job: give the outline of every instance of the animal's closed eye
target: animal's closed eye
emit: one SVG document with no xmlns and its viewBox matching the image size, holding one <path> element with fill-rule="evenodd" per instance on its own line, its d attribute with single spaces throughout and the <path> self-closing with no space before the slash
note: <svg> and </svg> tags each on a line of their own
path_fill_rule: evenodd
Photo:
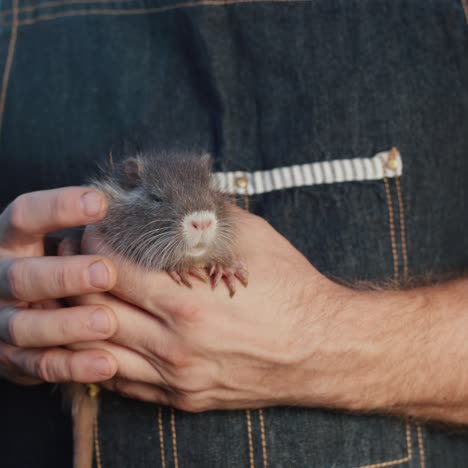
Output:
<svg viewBox="0 0 468 468">
<path fill-rule="evenodd" d="M 152 201 L 156 202 L 160 202 L 163 200 L 157 195 L 152 193 L 152 194 L 149 195 L 149 197 Z"/>
</svg>

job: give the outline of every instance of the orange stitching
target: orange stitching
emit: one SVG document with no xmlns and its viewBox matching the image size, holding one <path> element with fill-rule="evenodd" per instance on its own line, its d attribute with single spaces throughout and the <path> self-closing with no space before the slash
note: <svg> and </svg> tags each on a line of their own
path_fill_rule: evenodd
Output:
<svg viewBox="0 0 468 468">
<path fill-rule="evenodd" d="M 406 282 L 408 279 L 408 263 L 407 248 L 406 237 L 405 218 L 405 214 L 402 193 L 400 181 L 398 176 L 395 176 L 395 183 L 397 191 L 399 210 L 400 234 L 402 250 L 403 262 L 403 280 Z"/>
<path fill-rule="evenodd" d="M 96 415 L 93 422 L 93 431 L 94 445 L 96 462 L 97 468 L 102 468 L 102 460 L 100 447 L 99 436 L 98 420 L 98 416 L 96 413 Z"/>
<path fill-rule="evenodd" d="M 466 21 L 468 25 L 468 0 L 462 0 L 462 4 L 465 16 Z"/>
<path fill-rule="evenodd" d="M 252 438 L 252 426 L 250 410 L 246 410 L 247 426 L 248 436 L 249 452 L 249 456 L 250 468 L 255 468 L 254 459 L 253 441 Z"/>
<path fill-rule="evenodd" d="M 17 9 L 19 13 L 26 12 L 30 12 L 38 10 L 56 7 L 61 6 L 66 6 L 70 4 L 83 4 L 106 3 L 110 3 L 114 2 L 117 3 L 117 0 L 61 0 L 55 1 L 43 2 L 37 5 L 28 5 Z M 13 9 L 6 9 L 0 12 L 0 13 L 4 15 L 8 15 L 12 13 Z M 119 3 L 133 2 L 137 0 L 122 0 Z"/>
<path fill-rule="evenodd" d="M 407 452 L 407 456 L 403 458 L 385 462 L 374 464 L 357 467 L 360 468 L 382 468 L 396 465 L 408 462 L 408 461 L 412 460 L 412 455 L 413 455 L 412 451 L 411 440 L 411 431 L 409 421 L 406 424 L 406 432 Z"/>
<path fill-rule="evenodd" d="M 309 3 L 311 0 L 201 0 L 199 1 L 190 1 L 178 3 L 169 6 L 137 9 L 95 9 L 70 11 L 53 14 L 49 14 L 39 15 L 35 18 L 26 19 L 18 22 L 19 25 L 30 25 L 45 21 L 55 20 L 59 18 L 75 16 L 102 15 L 116 16 L 123 15 L 135 15 L 147 13 L 154 14 L 184 8 L 188 8 L 200 6 L 224 6 L 236 4 L 259 3 Z M 9 24 L 7 21 L 0 21 L 0 25 L 5 26 Z"/>
<path fill-rule="evenodd" d="M 176 427 L 175 420 L 175 415 L 174 408 L 171 407 L 171 424 L 172 440 L 173 448 L 174 464 L 175 468 L 179 467 L 178 457 L 177 446 Z"/>
<path fill-rule="evenodd" d="M 420 468 L 424 468 L 426 467 L 425 462 L 425 454 L 424 447 L 422 430 L 421 426 L 418 422 L 416 426 L 417 427 L 418 443 L 420 458 Z"/>
<path fill-rule="evenodd" d="M 261 435 L 262 454 L 263 460 L 263 467 L 266 468 L 268 467 L 267 447 L 266 444 L 266 434 L 264 420 L 263 409 L 259 408 L 261 409 L 258 410 L 259 414 L 260 425 Z"/>
<path fill-rule="evenodd" d="M 160 444 L 161 464 L 162 468 L 166 468 L 165 453 L 164 439 L 163 422 L 162 408 L 163 407 L 159 406 L 158 411 L 158 420 L 159 440 Z"/>
<path fill-rule="evenodd" d="M 0 99 L 0 133 L 2 127 L 4 111 L 6 102 L 6 98 L 11 69 L 16 46 L 18 25 L 18 14 L 19 0 L 13 0 L 13 15 L 11 33 L 6 62 L 2 80 L 2 83 Z"/>
<path fill-rule="evenodd" d="M 384 172 L 383 178 L 386 195 L 387 200 L 390 232 L 391 246 L 393 259 L 394 279 L 397 282 L 399 277 L 398 260 L 398 255 L 397 251 L 395 230 L 394 213 L 393 207 L 388 179 L 385 174 L 385 167 Z"/>
</svg>

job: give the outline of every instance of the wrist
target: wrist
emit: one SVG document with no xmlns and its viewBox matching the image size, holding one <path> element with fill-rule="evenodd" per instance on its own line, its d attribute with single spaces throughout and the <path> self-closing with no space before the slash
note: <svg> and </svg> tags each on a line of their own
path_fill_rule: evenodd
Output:
<svg viewBox="0 0 468 468">
<path fill-rule="evenodd" d="M 369 346 L 363 346 L 363 340 L 361 324 L 362 318 L 358 312 L 359 304 L 367 299 L 362 293 L 336 283 L 323 276 L 319 280 L 315 279 L 313 284 L 304 296 L 302 322 L 297 332 L 299 339 L 294 342 L 302 347 L 302 352 L 296 353 L 298 357 L 294 363 L 291 380 L 294 391 L 290 403 L 302 406 L 319 407 L 351 408 L 355 403 L 351 394 L 361 393 L 358 389 L 353 390 L 359 380 L 361 384 L 363 362 L 370 359 L 366 356 Z"/>
</svg>

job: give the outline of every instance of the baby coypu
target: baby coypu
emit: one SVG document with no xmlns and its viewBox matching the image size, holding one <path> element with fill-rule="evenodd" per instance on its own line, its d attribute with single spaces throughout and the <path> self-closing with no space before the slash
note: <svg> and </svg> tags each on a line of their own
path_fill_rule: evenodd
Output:
<svg viewBox="0 0 468 468">
<path fill-rule="evenodd" d="M 95 225 L 105 248 L 118 253 L 132 262 L 146 268 L 167 271 L 175 281 L 191 287 L 190 275 L 206 281 L 209 276 L 214 287 L 224 278 L 232 296 L 236 289 L 236 278 L 246 287 L 248 274 L 244 265 L 237 259 L 235 250 L 236 216 L 231 197 L 217 189 L 212 172 L 212 162 L 209 155 L 196 156 L 189 154 L 163 154 L 149 151 L 127 158 L 113 167 L 102 178 L 92 180 L 92 185 L 105 193 L 109 202 L 107 217 Z"/>
</svg>

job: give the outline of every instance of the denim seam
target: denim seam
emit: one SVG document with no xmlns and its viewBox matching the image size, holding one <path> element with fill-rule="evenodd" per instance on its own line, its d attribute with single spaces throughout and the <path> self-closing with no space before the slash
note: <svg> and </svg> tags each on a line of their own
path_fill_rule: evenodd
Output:
<svg viewBox="0 0 468 468">
<path fill-rule="evenodd" d="M 411 432 L 410 423 L 406 421 L 406 434 L 407 452 L 407 456 L 403 458 L 393 460 L 364 466 L 360 466 L 357 468 L 382 468 L 402 464 L 412 460 L 413 453 L 411 443 Z"/>
<path fill-rule="evenodd" d="M 420 423 L 416 424 L 417 429 L 418 445 L 419 449 L 420 467 L 420 468 L 424 468 L 426 467 L 425 460 L 424 441 L 424 437 L 422 433 L 422 428 Z"/>
<path fill-rule="evenodd" d="M 16 49 L 17 37 L 17 33 L 19 25 L 18 20 L 18 14 L 19 0 L 13 0 L 13 17 L 11 25 L 11 29 L 10 38 L 5 66 L 2 79 L 2 84 L 0 98 L 0 138 L 1 134 L 4 112 L 6 104 L 6 99 L 13 60 L 15 53 Z"/>
<path fill-rule="evenodd" d="M 390 187 L 388 179 L 385 175 L 383 180 L 386 196 L 388 211 L 389 230 L 393 263 L 393 277 L 396 284 L 398 282 L 399 274 L 399 265 L 397 248 L 396 241 L 395 225 L 393 204 L 392 201 Z"/>
<path fill-rule="evenodd" d="M 165 453 L 164 435 L 163 426 L 163 413 L 162 406 L 158 406 L 158 430 L 159 434 L 160 452 L 161 464 L 161 468 L 166 468 Z"/>
<path fill-rule="evenodd" d="M 175 468 L 179 468 L 179 463 L 177 445 L 176 425 L 174 408 L 171 407 L 171 426 L 172 442 L 173 448 L 174 466 Z"/>
<path fill-rule="evenodd" d="M 99 424 L 98 415 L 97 413 L 93 422 L 93 430 L 94 454 L 97 468 L 102 468 L 103 466 L 102 461 L 102 457 L 100 445 L 99 428 Z"/>
<path fill-rule="evenodd" d="M 245 410 L 247 425 L 248 444 L 249 448 L 249 467 L 251 468 L 255 468 L 254 455 L 253 445 L 252 434 L 252 426 L 251 415 L 250 410 Z"/>
<path fill-rule="evenodd" d="M 401 245 L 403 264 L 403 280 L 406 284 L 409 274 L 408 269 L 408 261 L 407 248 L 406 237 L 405 216 L 405 212 L 402 193 L 400 181 L 398 175 L 395 179 L 395 184 L 397 193 L 399 212 L 400 235 Z"/>
<path fill-rule="evenodd" d="M 262 451 L 263 463 L 263 468 L 267 468 L 268 466 L 268 458 L 266 442 L 266 434 L 264 418 L 263 410 L 261 407 L 258 411 L 260 424 L 261 438 Z"/>
<path fill-rule="evenodd" d="M 26 19 L 18 21 L 18 26 L 31 25 L 45 21 L 51 21 L 57 19 L 66 17 L 81 16 L 102 15 L 115 16 L 136 15 L 148 13 L 149 14 L 156 14 L 168 11 L 186 8 L 191 8 L 201 6 L 223 6 L 262 3 L 278 4 L 289 3 L 310 3 L 312 0 L 202 0 L 198 1 L 190 1 L 178 3 L 169 6 L 134 9 L 102 9 L 74 10 L 53 14 L 45 14 L 37 16 L 36 18 Z M 11 23 L 7 21 L 0 21 L 0 26 L 7 26 Z"/>
<path fill-rule="evenodd" d="M 36 11 L 39 10 L 77 4 L 81 5 L 85 5 L 105 3 L 133 3 L 139 0 L 119 0 L 121 1 L 113 0 L 60 0 L 56 1 L 43 2 L 37 5 L 28 5 L 17 9 L 19 13 Z M 0 15 L 9 15 L 13 13 L 13 8 L 9 9 L 5 9 L 0 11 Z"/>
</svg>

